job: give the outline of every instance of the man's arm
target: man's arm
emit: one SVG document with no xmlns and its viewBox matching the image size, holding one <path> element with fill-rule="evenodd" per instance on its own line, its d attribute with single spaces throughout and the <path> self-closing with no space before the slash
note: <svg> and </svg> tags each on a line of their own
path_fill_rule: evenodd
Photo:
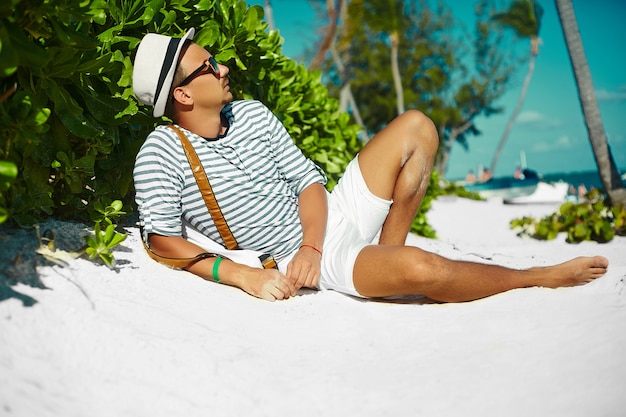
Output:
<svg viewBox="0 0 626 417">
<path fill-rule="evenodd" d="M 233 262 L 224 258 L 218 266 L 219 281 L 225 284 L 237 287 L 254 296 L 271 301 L 285 299 L 295 294 L 297 290 L 291 280 L 275 269 L 266 269 L 254 268 Z M 176 258 L 190 258 L 206 251 L 181 237 L 175 236 L 166 236 L 155 234 L 150 234 L 150 249 L 162 256 Z M 207 280 L 214 280 L 213 269 L 217 258 L 206 258 L 195 263 L 186 269 L 191 272 Z"/>
<path fill-rule="evenodd" d="M 314 183 L 305 188 L 299 195 L 299 214 L 303 231 L 303 238 L 302 245 L 290 263 L 287 268 L 287 276 L 295 285 L 296 289 L 303 287 L 315 287 L 318 282 L 320 274 L 320 266 L 328 215 L 326 189 L 321 183 Z"/>
</svg>

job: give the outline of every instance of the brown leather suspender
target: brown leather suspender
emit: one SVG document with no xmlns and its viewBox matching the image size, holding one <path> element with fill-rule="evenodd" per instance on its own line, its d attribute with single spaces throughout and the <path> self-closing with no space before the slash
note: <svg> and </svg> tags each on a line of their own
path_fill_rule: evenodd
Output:
<svg viewBox="0 0 626 417">
<path fill-rule="evenodd" d="M 214 194 L 206 173 L 192 145 L 184 133 L 174 125 L 171 124 L 167 126 L 172 128 L 177 134 L 182 144 L 192 169 L 195 178 L 198 185 L 206 206 L 225 244 L 227 249 L 233 250 L 238 248 L 238 244 L 225 220 Z"/>
<path fill-rule="evenodd" d="M 199 254 L 194 257 L 188 258 L 174 258 L 162 256 L 154 252 L 145 242 L 142 237 L 143 244 L 146 251 L 151 258 L 156 261 L 177 269 L 185 269 L 191 266 L 197 262 L 201 260 L 209 258 L 213 258 L 219 256 L 218 254 L 206 252 Z"/>
</svg>

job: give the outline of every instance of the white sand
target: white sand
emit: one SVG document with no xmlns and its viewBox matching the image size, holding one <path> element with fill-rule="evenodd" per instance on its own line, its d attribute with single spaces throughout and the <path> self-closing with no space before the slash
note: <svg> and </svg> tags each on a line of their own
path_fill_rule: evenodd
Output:
<svg viewBox="0 0 626 417">
<path fill-rule="evenodd" d="M 15 298 L 0 302 L 0 416 L 362 416 L 622 416 L 626 414 L 626 238 L 617 238 L 609 244 L 565 244 L 564 239 L 548 242 L 521 240 L 508 227 L 509 219 L 527 214 L 548 214 L 555 206 L 508 206 L 495 202 L 476 202 L 460 199 L 436 200 L 428 218 L 440 235 L 439 242 L 410 236 L 408 242 L 451 257 L 523 267 L 557 263 L 577 255 L 602 254 L 612 262 L 607 276 L 586 286 L 554 290 L 538 288 L 516 290 L 474 302 L 459 304 L 431 304 L 419 299 L 393 303 L 359 300 L 332 292 L 307 292 L 286 301 L 271 303 L 252 298 L 237 289 L 204 281 L 186 272 L 170 270 L 151 261 L 143 252 L 135 229 L 117 253 L 117 272 L 83 259 L 74 261 L 69 268 L 44 267 L 39 270 L 47 291 L 20 284 L 13 289 L 38 300 L 33 306 L 25 306 Z"/>
</svg>

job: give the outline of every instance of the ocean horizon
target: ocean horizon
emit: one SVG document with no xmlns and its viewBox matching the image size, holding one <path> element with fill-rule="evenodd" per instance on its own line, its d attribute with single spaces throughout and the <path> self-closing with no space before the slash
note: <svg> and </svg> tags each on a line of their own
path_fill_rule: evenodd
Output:
<svg viewBox="0 0 626 417">
<path fill-rule="evenodd" d="M 583 171 L 575 171 L 551 173 L 547 174 L 538 173 L 539 177 L 544 181 L 550 183 L 561 182 L 565 182 L 576 188 L 582 184 L 589 190 L 593 188 L 602 189 L 604 188 L 597 170 L 585 170 Z M 626 168 L 618 168 L 622 176 L 622 184 L 626 185 L 626 181 L 624 177 L 626 174 Z M 450 181 L 463 181 L 465 178 L 458 178 Z"/>
<path fill-rule="evenodd" d="M 577 187 L 582 184 L 588 189 L 596 188 L 600 190 L 604 188 L 597 170 L 591 170 L 589 171 L 580 171 L 559 173 L 555 173 L 540 175 L 541 179 L 549 183 L 563 181 Z M 626 187 L 626 182 L 623 178 L 626 173 L 626 169 L 619 169 L 622 176 L 622 182 Z"/>
</svg>

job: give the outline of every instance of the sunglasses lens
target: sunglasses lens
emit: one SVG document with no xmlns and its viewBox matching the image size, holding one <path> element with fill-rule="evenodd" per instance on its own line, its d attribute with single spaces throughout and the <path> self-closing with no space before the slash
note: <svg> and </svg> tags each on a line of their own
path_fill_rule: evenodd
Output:
<svg viewBox="0 0 626 417">
<path fill-rule="evenodd" d="M 215 74 L 219 74 L 219 66 L 217 62 L 214 58 L 215 57 L 210 57 L 208 61 L 210 66 L 214 72 Z"/>
</svg>

